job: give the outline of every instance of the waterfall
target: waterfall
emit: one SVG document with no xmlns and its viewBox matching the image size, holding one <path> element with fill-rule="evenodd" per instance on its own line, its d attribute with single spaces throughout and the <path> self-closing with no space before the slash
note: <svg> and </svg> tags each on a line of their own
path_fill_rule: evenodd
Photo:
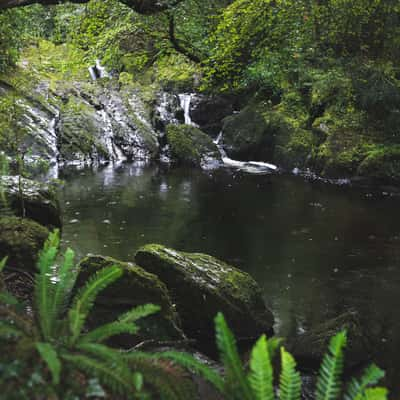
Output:
<svg viewBox="0 0 400 400">
<path fill-rule="evenodd" d="M 179 94 L 178 96 L 180 101 L 180 105 L 181 107 L 184 111 L 184 122 L 186 125 L 197 126 L 196 124 L 192 122 L 190 115 L 190 108 L 193 94 Z"/>
<path fill-rule="evenodd" d="M 110 76 L 106 70 L 105 67 L 102 66 L 99 59 L 96 59 L 96 61 L 95 66 L 92 66 L 88 68 L 89 72 L 91 77 L 94 81 L 100 78 L 109 78 Z"/>
<path fill-rule="evenodd" d="M 242 161 L 234 160 L 228 157 L 227 154 L 223 148 L 222 143 L 223 136 L 223 132 L 221 131 L 218 136 L 214 142 L 217 146 L 220 153 L 224 165 L 228 167 L 236 168 L 245 172 L 255 174 L 261 174 L 267 172 L 273 171 L 277 171 L 279 169 L 276 165 L 264 162 L 252 161 Z"/>
</svg>

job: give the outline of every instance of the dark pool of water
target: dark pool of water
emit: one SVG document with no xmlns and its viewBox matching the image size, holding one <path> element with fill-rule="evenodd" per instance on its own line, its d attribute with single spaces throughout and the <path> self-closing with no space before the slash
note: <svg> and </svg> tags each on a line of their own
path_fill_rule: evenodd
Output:
<svg viewBox="0 0 400 400">
<path fill-rule="evenodd" d="M 157 167 L 141 166 L 128 164 L 115 168 L 110 166 L 100 170 L 64 171 L 61 176 L 66 182 L 61 195 L 64 211 L 63 241 L 76 250 L 79 256 L 89 253 L 99 253 L 131 261 L 138 247 L 146 243 L 157 242 L 182 250 L 208 253 L 231 263 L 250 273 L 263 288 L 266 302 L 276 317 L 278 334 L 285 336 L 302 333 L 315 324 L 350 309 L 359 311 L 382 350 L 380 361 L 390 374 L 392 382 L 400 381 L 400 340 L 399 298 L 400 294 L 400 198 L 386 193 L 372 193 L 350 188 L 307 182 L 298 177 L 242 174 L 224 170 L 208 173 L 192 170 L 161 170 Z"/>
</svg>

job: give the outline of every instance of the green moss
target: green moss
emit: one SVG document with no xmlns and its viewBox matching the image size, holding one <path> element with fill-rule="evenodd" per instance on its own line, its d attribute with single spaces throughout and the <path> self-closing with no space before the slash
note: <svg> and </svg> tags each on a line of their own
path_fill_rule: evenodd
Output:
<svg viewBox="0 0 400 400">
<path fill-rule="evenodd" d="M 42 249 L 43 245 L 49 234 L 48 229 L 31 220 L 14 217 L 5 217 L 0 219 L 0 260 L 4 257 L 8 256 L 7 266 L 13 268 L 34 273 L 36 272 L 36 263 L 40 249 Z"/>
<path fill-rule="evenodd" d="M 367 152 L 366 156 L 359 166 L 357 172 L 358 175 L 385 181 L 391 180 L 400 181 L 400 145 L 387 146 L 381 145 L 377 145 L 375 148 Z"/>
<path fill-rule="evenodd" d="M 93 272 L 108 266 L 115 265 L 119 266 L 123 271 L 123 276 L 113 284 L 109 286 L 100 294 L 96 300 L 96 307 L 92 317 L 91 324 L 95 326 L 115 320 L 120 314 L 129 310 L 134 307 L 149 303 L 156 304 L 161 307 L 160 313 L 145 319 L 139 322 L 141 329 L 139 335 L 148 339 L 167 340 L 178 339 L 182 339 L 182 333 L 179 328 L 180 324 L 179 318 L 171 302 L 167 288 L 156 276 L 131 263 L 122 262 L 109 257 L 97 256 L 88 256 L 79 263 L 81 271 L 79 277 L 79 283 L 83 284 Z M 126 342 L 123 344 L 131 346 L 134 343 Z M 134 338 L 135 342 L 139 338 Z"/>
<path fill-rule="evenodd" d="M 227 318 L 233 328 L 240 336 L 253 335 L 262 332 L 272 331 L 273 318 L 270 312 L 265 308 L 260 289 L 255 281 L 247 274 L 211 256 L 197 253 L 184 253 L 155 244 L 151 244 L 140 248 L 135 257 L 137 264 L 150 272 L 155 274 L 166 284 L 172 295 L 182 319 L 184 330 L 192 337 L 208 337 L 212 331 L 213 319 L 218 311 L 222 311 Z M 193 319 L 194 309 L 197 317 Z"/>
<path fill-rule="evenodd" d="M 199 166 L 206 157 L 211 157 L 218 160 L 220 159 L 220 155 L 216 146 L 208 135 L 193 126 L 183 125 L 169 125 L 167 128 L 167 138 L 170 148 L 170 150 L 173 161 L 179 164 L 186 165 Z"/>
</svg>

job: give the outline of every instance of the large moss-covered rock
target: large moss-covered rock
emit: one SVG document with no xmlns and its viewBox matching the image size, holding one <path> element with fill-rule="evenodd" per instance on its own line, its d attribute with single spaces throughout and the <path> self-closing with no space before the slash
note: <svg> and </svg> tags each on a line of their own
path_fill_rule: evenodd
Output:
<svg viewBox="0 0 400 400">
<path fill-rule="evenodd" d="M 346 368 L 350 369 L 362 366 L 371 359 L 374 348 L 373 342 L 367 332 L 363 328 L 359 317 L 355 312 L 349 311 L 325 322 L 313 327 L 307 332 L 290 341 L 290 339 L 287 347 L 302 367 L 314 369 L 318 368 L 328 348 L 329 342 L 334 335 L 343 330 L 347 330 L 347 342 L 345 358 L 345 364 Z"/>
<path fill-rule="evenodd" d="M 256 337 L 265 332 L 271 333 L 274 319 L 271 313 L 265 306 L 259 286 L 249 275 L 209 255 L 179 252 L 160 245 L 148 245 L 138 250 L 135 259 L 138 265 L 150 272 L 155 274 L 166 284 L 177 307 L 177 311 L 181 317 L 184 330 L 191 338 L 206 339 L 214 336 L 214 317 L 219 312 L 223 312 L 231 327 L 239 338 Z"/>
<path fill-rule="evenodd" d="M 0 260 L 8 256 L 7 267 L 33 273 L 36 272 L 36 263 L 38 255 L 44 244 L 49 234 L 48 229 L 29 219 L 24 219 L 16 217 L 5 217 L 0 219 Z"/>
<path fill-rule="evenodd" d="M 60 208 L 55 191 L 49 185 L 23 178 L 21 178 L 21 185 L 23 204 L 25 211 L 25 216 L 41 224 L 50 228 L 60 228 L 62 225 L 61 213 Z M 22 209 L 21 196 L 19 186 L 19 176 L 4 176 L 0 178 L 0 192 L 2 195 L 0 199 L 3 207 L 9 208 L 18 216 L 22 216 Z"/>
<path fill-rule="evenodd" d="M 257 161 L 267 161 L 272 159 L 274 147 L 274 137 L 276 133 L 272 130 L 262 114 L 253 106 L 248 106 L 239 113 L 228 117 L 224 119 L 222 131 L 223 131 L 223 145 L 227 153 L 231 158 L 244 160 L 248 161 L 252 160 Z"/>
<path fill-rule="evenodd" d="M 115 320 L 118 316 L 134 307 L 150 303 L 161 306 L 161 311 L 154 315 L 138 321 L 140 331 L 137 337 L 123 337 L 119 343 L 125 346 L 132 346 L 139 341 L 144 339 L 167 340 L 178 340 L 184 338 L 180 325 L 179 318 L 171 302 L 167 288 L 156 276 L 131 263 L 122 262 L 109 257 L 97 256 L 87 256 L 80 263 L 79 285 L 84 284 L 91 274 L 102 268 L 113 265 L 119 266 L 123 271 L 122 277 L 102 291 L 96 300 L 96 306 L 92 312 L 90 324 L 95 326 Z"/>
<path fill-rule="evenodd" d="M 169 125 L 167 128 L 167 136 L 171 157 L 174 162 L 181 165 L 198 166 L 205 168 L 213 166 L 218 166 L 221 160 L 221 157 L 217 147 L 209 136 L 197 128 L 189 125 Z"/>
</svg>

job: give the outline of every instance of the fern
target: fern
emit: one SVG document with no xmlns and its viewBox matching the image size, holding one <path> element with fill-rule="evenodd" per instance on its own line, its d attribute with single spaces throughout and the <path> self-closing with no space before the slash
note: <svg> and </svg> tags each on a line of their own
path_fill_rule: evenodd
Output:
<svg viewBox="0 0 400 400">
<path fill-rule="evenodd" d="M 300 374 L 296 370 L 296 363 L 294 359 L 290 353 L 288 353 L 282 346 L 281 351 L 281 362 L 280 387 L 280 400 L 301 400 L 301 383 L 302 385 Z"/>
<path fill-rule="evenodd" d="M 215 319 L 216 331 L 216 338 L 217 346 L 219 350 L 221 359 L 226 370 L 226 377 L 228 384 L 226 388 L 231 396 L 246 400 L 252 400 L 252 395 L 250 387 L 244 373 L 243 367 L 237 350 L 235 338 L 228 326 L 222 314 L 218 313 Z"/>
<path fill-rule="evenodd" d="M 365 400 L 387 400 L 388 396 L 388 390 L 385 388 L 378 387 L 376 388 L 370 388 L 365 390 L 365 393 L 362 399 Z"/>
<path fill-rule="evenodd" d="M 134 308 L 127 312 L 121 315 L 118 319 L 119 322 L 125 323 L 129 323 L 134 322 L 140 319 L 154 314 L 160 311 L 161 310 L 160 306 L 152 304 L 146 304 Z"/>
<path fill-rule="evenodd" d="M 268 344 L 266 336 L 263 334 L 254 346 L 252 350 L 250 362 L 250 373 L 248 378 L 253 395 L 255 400 L 273 400 L 274 396 L 273 379 L 273 369 L 270 355 L 268 349 Z"/>
<path fill-rule="evenodd" d="M 196 358 L 189 354 L 181 352 L 173 351 L 168 351 L 159 353 L 154 356 L 157 359 L 168 359 L 173 361 L 177 363 L 181 366 L 192 371 L 197 374 L 201 376 L 213 385 L 221 394 L 224 390 L 224 382 L 218 373 L 208 366 L 198 361 Z"/>
<path fill-rule="evenodd" d="M 113 336 L 124 334 L 136 334 L 139 330 L 138 326 L 132 323 L 125 323 L 117 321 L 116 322 L 112 322 L 101 326 L 83 335 L 81 339 L 80 338 L 80 343 L 98 342 L 102 342 Z"/>
<path fill-rule="evenodd" d="M 71 249 L 67 249 L 64 255 L 64 260 L 57 274 L 57 279 L 55 292 L 52 301 L 52 314 L 54 318 L 59 317 L 64 311 L 67 304 L 69 300 L 69 297 L 74 286 L 78 275 L 78 269 L 74 270 L 74 258 L 75 254 Z"/>
<path fill-rule="evenodd" d="M 54 285 L 51 279 L 53 273 L 52 269 L 57 255 L 59 243 L 59 235 L 57 230 L 50 234 L 48 239 L 45 244 L 43 249 L 39 256 L 38 263 L 39 274 L 36 275 L 35 284 L 34 296 L 37 322 L 45 339 L 48 340 L 51 336 L 51 331 L 54 320 L 54 316 L 52 312 L 52 303 L 54 291 Z"/>
<path fill-rule="evenodd" d="M 127 376 L 121 369 L 114 366 L 110 366 L 109 363 L 105 363 L 83 354 L 71 354 L 66 353 L 61 357 L 73 365 L 79 370 L 91 376 L 96 375 L 101 383 L 111 389 L 113 393 L 122 395 L 131 393 L 134 389 L 133 380 L 131 375 Z"/>
<path fill-rule="evenodd" d="M 0 273 L 2 273 L 4 269 L 5 268 L 7 263 L 8 257 L 4 257 L 1 261 L 0 259 Z"/>
<path fill-rule="evenodd" d="M 46 363 L 50 371 L 52 376 L 52 380 L 54 385 L 58 385 L 60 381 L 61 367 L 61 363 L 56 350 L 50 343 L 41 343 L 36 343 L 36 347 L 41 357 Z"/>
<path fill-rule="evenodd" d="M 347 392 L 345 396 L 345 400 L 361 400 L 363 397 L 366 389 L 370 386 L 377 384 L 385 375 L 384 371 L 383 371 L 374 364 L 371 364 L 365 371 L 360 380 L 354 379 L 351 381 Z"/>
<path fill-rule="evenodd" d="M 316 400 L 336 400 L 339 396 L 341 389 L 341 376 L 343 368 L 343 349 L 346 344 L 346 332 L 344 331 L 339 333 L 331 339 L 327 353 L 323 359 L 317 383 L 316 394 Z"/>
<path fill-rule="evenodd" d="M 88 314 L 92 308 L 97 295 L 109 285 L 119 278 L 122 274 L 122 270 L 116 266 L 110 266 L 96 272 L 88 281 L 83 288 L 80 289 L 75 297 L 71 308 L 69 312 L 69 322 L 71 334 L 70 343 L 74 343 L 80 335 Z"/>
</svg>

